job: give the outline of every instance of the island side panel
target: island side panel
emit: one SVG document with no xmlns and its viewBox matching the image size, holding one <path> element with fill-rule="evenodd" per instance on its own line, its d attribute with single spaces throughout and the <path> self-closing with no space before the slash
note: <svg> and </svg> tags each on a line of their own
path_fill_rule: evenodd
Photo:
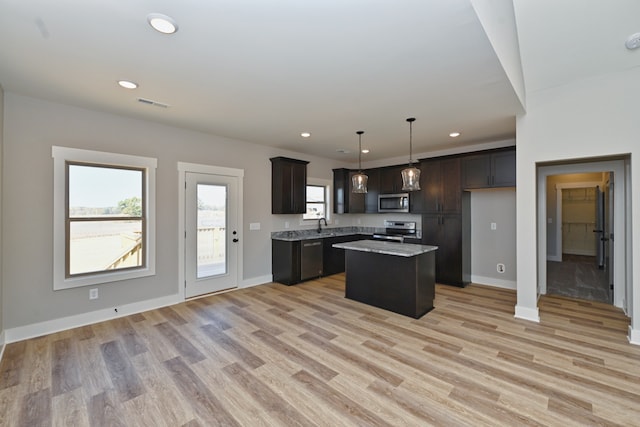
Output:
<svg viewBox="0 0 640 427">
<path fill-rule="evenodd" d="M 435 250 L 411 257 L 405 257 L 352 250 L 346 250 L 346 273 L 345 296 L 350 299 L 371 305 L 411 317 L 419 318 L 433 308 L 433 302 L 435 283 Z"/>
</svg>

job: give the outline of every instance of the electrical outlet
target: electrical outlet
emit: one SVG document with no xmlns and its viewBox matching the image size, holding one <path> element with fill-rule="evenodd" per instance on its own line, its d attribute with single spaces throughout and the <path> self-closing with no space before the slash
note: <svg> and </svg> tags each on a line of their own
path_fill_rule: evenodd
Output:
<svg viewBox="0 0 640 427">
<path fill-rule="evenodd" d="M 502 263 L 498 263 L 497 266 L 497 272 L 500 273 L 504 273 L 505 271 L 505 265 Z"/>
<path fill-rule="evenodd" d="M 497 228 L 497 224 L 494 222 L 493 221 L 490 225 L 491 230 L 496 230 Z"/>
<path fill-rule="evenodd" d="M 96 288 L 92 289 L 90 289 L 89 294 L 89 299 L 91 300 L 95 300 L 99 298 L 98 289 Z"/>
<path fill-rule="evenodd" d="M 259 223 L 250 223 L 249 225 L 249 229 L 254 231 L 256 230 L 260 230 L 261 228 L 261 224 Z"/>
<path fill-rule="evenodd" d="M 289 227 L 289 222 L 287 221 L 285 221 L 284 225 L 285 229 L 288 229 Z"/>
</svg>

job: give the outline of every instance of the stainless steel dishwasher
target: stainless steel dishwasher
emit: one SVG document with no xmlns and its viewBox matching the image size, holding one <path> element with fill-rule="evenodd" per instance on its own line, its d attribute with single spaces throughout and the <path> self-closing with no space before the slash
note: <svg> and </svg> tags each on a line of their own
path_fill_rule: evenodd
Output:
<svg viewBox="0 0 640 427">
<path fill-rule="evenodd" d="M 322 239 L 313 239 L 311 240 L 303 240 L 301 243 L 301 280 L 304 280 L 321 276 L 323 268 L 323 244 Z"/>
</svg>

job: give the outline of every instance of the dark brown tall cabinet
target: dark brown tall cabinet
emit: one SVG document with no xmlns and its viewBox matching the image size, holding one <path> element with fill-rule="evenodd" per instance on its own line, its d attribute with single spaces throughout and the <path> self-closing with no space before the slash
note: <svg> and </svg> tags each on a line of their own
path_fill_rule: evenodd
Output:
<svg viewBox="0 0 640 427">
<path fill-rule="evenodd" d="M 421 175 L 421 188 L 420 197 L 412 198 L 411 212 L 422 213 L 422 243 L 440 247 L 436 253 L 436 281 L 440 283 L 459 286 L 464 286 L 463 273 L 463 245 L 462 206 L 461 199 L 462 195 L 460 161 L 459 157 L 446 157 L 420 160 Z"/>
<path fill-rule="evenodd" d="M 463 262 L 463 226 L 461 214 L 422 214 L 422 243 L 425 244 L 438 246 L 436 253 L 436 280 L 438 283 L 458 286 L 465 286 Z"/>
<path fill-rule="evenodd" d="M 270 159 L 272 163 L 272 214 L 302 214 L 306 212 L 306 188 L 307 184 L 306 173 L 306 166 L 310 162 L 282 157 L 275 157 Z"/>
</svg>

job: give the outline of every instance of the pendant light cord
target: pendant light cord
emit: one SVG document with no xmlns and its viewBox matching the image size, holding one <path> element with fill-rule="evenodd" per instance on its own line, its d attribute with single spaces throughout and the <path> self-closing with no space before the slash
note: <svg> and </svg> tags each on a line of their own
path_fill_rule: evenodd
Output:
<svg viewBox="0 0 640 427">
<path fill-rule="evenodd" d="M 406 121 L 409 122 L 410 126 L 410 152 L 409 163 L 409 167 L 411 167 L 412 163 L 412 123 L 417 119 L 413 118 L 407 118 Z"/>
<path fill-rule="evenodd" d="M 365 131 L 359 131 L 355 132 L 359 135 L 359 173 L 362 173 L 361 160 L 362 149 L 361 148 L 361 137 L 364 132 Z"/>
</svg>

